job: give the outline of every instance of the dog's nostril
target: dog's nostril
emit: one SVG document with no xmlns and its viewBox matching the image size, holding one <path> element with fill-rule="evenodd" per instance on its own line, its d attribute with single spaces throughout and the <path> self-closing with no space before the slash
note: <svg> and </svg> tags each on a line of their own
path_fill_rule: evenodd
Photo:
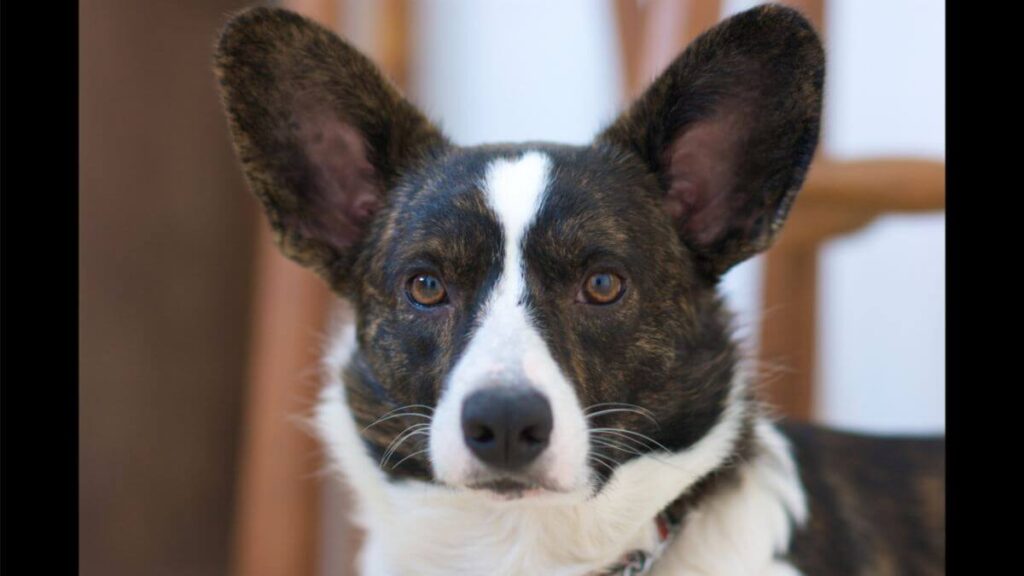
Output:
<svg viewBox="0 0 1024 576">
<path fill-rule="evenodd" d="M 466 428 L 465 433 L 467 437 L 477 442 L 488 442 L 493 440 L 495 436 L 494 432 L 487 427 L 479 424 L 472 424 Z"/>
<path fill-rule="evenodd" d="M 538 427 L 534 426 L 526 429 L 521 432 L 520 437 L 523 442 L 530 444 L 539 444 L 547 441 L 547 435 L 543 433 Z"/>
<path fill-rule="evenodd" d="M 478 459 L 490 465 L 500 468 L 516 468 L 524 466 L 536 458 L 547 446 L 553 425 L 553 418 L 549 402 L 541 393 L 528 388 L 503 388 L 499 387 L 473 393 L 463 402 L 462 425 L 465 443 Z"/>
</svg>

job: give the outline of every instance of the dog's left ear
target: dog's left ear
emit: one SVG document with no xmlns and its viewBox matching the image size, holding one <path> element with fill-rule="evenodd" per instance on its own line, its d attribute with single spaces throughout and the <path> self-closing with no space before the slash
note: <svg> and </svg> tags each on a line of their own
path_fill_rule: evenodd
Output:
<svg viewBox="0 0 1024 576">
<path fill-rule="evenodd" d="M 701 269 L 714 280 L 737 263 L 768 247 L 783 222 L 802 183 L 817 144 L 824 75 L 824 56 L 820 41 L 809 23 L 795 10 L 768 4 L 731 17 L 697 38 L 620 118 L 600 135 L 596 141 L 626 149 L 638 155 L 659 178 L 663 192 L 663 204 L 682 239 L 697 255 Z"/>
</svg>

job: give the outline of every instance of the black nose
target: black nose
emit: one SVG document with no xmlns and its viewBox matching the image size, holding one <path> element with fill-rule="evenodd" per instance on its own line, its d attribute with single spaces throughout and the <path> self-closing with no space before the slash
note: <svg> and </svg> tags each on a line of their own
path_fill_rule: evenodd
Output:
<svg viewBox="0 0 1024 576">
<path fill-rule="evenodd" d="M 522 467 L 534 460 L 548 445 L 553 423 L 552 413 L 548 400 L 539 392 L 524 388 L 499 388 L 476 391 L 466 398 L 462 411 L 462 427 L 466 444 L 479 459 L 492 466 L 505 469 L 514 469 Z"/>
</svg>

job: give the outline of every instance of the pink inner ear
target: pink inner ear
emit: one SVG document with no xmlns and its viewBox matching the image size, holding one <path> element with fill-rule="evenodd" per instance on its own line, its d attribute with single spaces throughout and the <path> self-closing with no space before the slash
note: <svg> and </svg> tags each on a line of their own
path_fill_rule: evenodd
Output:
<svg viewBox="0 0 1024 576">
<path fill-rule="evenodd" d="M 381 187 L 375 170 L 368 158 L 367 148 L 362 136 L 355 128 L 328 114 L 320 114 L 300 120 L 300 138 L 313 173 L 313 188 L 303 200 L 306 205 L 304 224 L 309 232 L 337 248 L 350 246 L 359 240 L 367 223 L 382 203 Z"/>
<path fill-rule="evenodd" d="M 684 237 L 701 246 L 709 246 L 719 240 L 729 225 L 733 206 L 732 191 L 736 180 L 735 170 L 738 133 L 733 129 L 734 123 L 727 118 L 715 117 L 698 123 L 686 129 L 684 133 L 678 136 L 665 153 L 664 164 L 667 168 L 668 190 L 663 200 L 665 210 L 676 222 Z"/>
</svg>

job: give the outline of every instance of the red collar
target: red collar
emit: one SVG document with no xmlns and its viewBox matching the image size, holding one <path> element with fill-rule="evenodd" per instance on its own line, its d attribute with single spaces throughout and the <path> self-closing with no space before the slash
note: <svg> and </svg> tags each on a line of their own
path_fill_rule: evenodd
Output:
<svg viewBox="0 0 1024 576">
<path fill-rule="evenodd" d="M 677 531 L 679 524 L 665 512 L 661 512 L 654 518 L 655 526 L 654 537 L 650 546 L 644 548 L 631 550 L 624 554 L 617 562 L 602 570 L 588 574 L 587 576 L 637 576 L 648 573 L 663 553 L 670 539 Z"/>
</svg>

